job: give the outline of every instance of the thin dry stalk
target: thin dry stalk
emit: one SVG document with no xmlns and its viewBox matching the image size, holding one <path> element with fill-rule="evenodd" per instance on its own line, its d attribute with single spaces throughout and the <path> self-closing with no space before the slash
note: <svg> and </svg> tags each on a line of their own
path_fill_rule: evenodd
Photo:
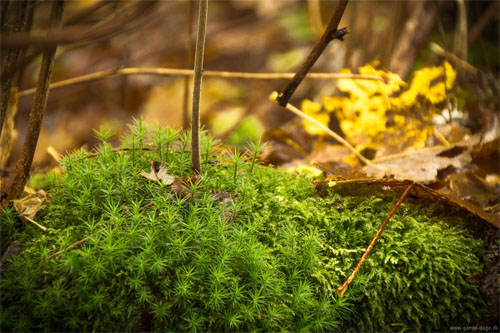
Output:
<svg viewBox="0 0 500 333">
<path fill-rule="evenodd" d="M 170 76 L 193 76 L 194 70 L 185 69 L 163 68 L 121 68 L 110 70 L 100 71 L 56 82 L 50 85 L 50 89 L 60 88 L 83 83 L 91 82 L 113 76 L 122 75 L 147 75 Z M 266 80 L 287 79 L 292 79 L 295 73 L 253 73 L 245 72 L 213 71 L 207 70 L 203 72 L 203 76 L 208 77 L 213 77 Z M 335 73 L 308 73 L 306 78 L 317 79 L 350 79 L 383 81 L 383 77 L 372 75 L 351 74 Z M 32 88 L 19 92 L 19 97 L 30 95 L 34 93 L 37 88 Z"/>
<path fill-rule="evenodd" d="M 200 130 L 200 108 L 201 90 L 203 71 L 203 63 L 205 43 L 208 9 L 208 0 L 200 0 L 199 3 L 198 24 L 198 28 L 196 44 L 193 89 L 192 114 L 192 124 L 191 128 L 192 140 L 191 144 L 192 146 L 192 167 L 195 172 L 200 173 L 201 169 L 200 142 L 199 132 Z"/>
<path fill-rule="evenodd" d="M 43 116 L 45 111 L 48 97 L 49 87 L 53 69 L 56 46 L 44 52 L 42 59 L 37 88 L 28 126 L 28 131 L 25 140 L 21 157 L 16 170 L 16 176 L 8 197 L 9 200 L 17 199 L 23 193 L 24 187 L 29 176 L 30 171 L 38 139 L 41 128 Z M 64 5 L 64 0 L 54 2 L 50 19 L 49 28 L 56 28 L 60 26 L 61 22 Z"/>
<path fill-rule="evenodd" d="M 23 216 L 25 217 L 21 217 L 23 218 L 35 225 L 35 226 L 39 228 L 43 231 L 47 231 L 47 228 L 30 218 L 31 217 Z"/>
<path fill-rule="evenodd" d="M 452 53 L 445 51 L 444 48 L 433 42 L 431 43 L 430 44 L 430 50 L 439 55 L 443 57 L 451 62 L 456 66 L 460 67 L 473 75 L 477 75 L 478 73 L 478 69 L 473 66 L 469 63 L 458 57 Z"/>
<path fill-rule="evenodd" d="M 361 161 L 367 165 L 378 169 L 382 169 L 380 167 L 374 164 L 369 160 L 359 153 L 352 145 L 339 135 L 312 117 L 306 114 L 296 107 L 289 103 L 284 107 L 289 111 L 306 120 L 312 123 L 316 126 L 320 128 L 336 140 L 347 148 Z M 278 94 L 279 93 L 275 92 L 269 97 L 275 102 Z"/>
<path fill-rule="evenodd" d="M 380 236 L 382 232 L 392 216 L 408 194 L 411 189 L 414 185 L 413 181 L 406 189 L 401 196 L 389 213 L 378 230 L 376 234 L 369 245 L 358 263 L 351 274 L 341 287 L 336 289 L 336 293 L 338 297 L 342 297 L 353 280 L 358 272 L 361 268 L 367 257 L 373 248 L 376 242 Z"/>
<path fill-rule="evenodd" d="M 454 38 L 454 43 L 452 52 L 462 59 L 467 60 L 468 46 L 468 42 L 467 34 L 468 36 L 467 16 L 466 5 L 464 0 L 456 0 L 457 4 L 457 15 L 458 19 L 456 24 Z"/>
</svg>

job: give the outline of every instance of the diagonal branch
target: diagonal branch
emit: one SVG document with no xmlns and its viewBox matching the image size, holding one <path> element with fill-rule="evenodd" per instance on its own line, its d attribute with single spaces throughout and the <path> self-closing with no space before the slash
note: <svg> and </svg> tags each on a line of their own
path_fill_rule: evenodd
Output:
<svg viewBox="0 0 500 333">
<path fill-rule="evenodd" d="M 360 270 L 367 257 L 373 248 L 380 235 L 392 216 L 408 194 L 410 190 L 411 190 L 415 183 L 413 181 L 406 189 L 389 213 L 378 230 L 376 234 L 367 248 L 364 253 L 360 260 L 351 274 L 341 287 L 337 288 L 336 293 L 339 297 L 342 297 L 359 270 Z"/>
<path fill-rule="evenodd" d="M 327 28 L 319 41 L 313 49 L 292 80 L 291 80 L 283 91 L 279 93 L 277 100 L 282 107 L 285 107 L 296 89 L 329 43 L 335 39 L 343 40 L 343 38 L 350 30 L 346 27 L 337 30 L 338 25 L 342 17 L 348 2 L 348 0 L 340 0 L 330 20 Z"/>
</svg>

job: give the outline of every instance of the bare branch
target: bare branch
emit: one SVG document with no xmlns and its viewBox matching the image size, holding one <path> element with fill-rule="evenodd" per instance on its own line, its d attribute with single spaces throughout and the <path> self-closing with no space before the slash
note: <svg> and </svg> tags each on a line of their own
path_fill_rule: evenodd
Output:
<svg viewBox="0 0 500 333">
<path fill-rule="evenodd" d="M 343 37 L 350 31 L 345 27 L 337 30 L 338 25 L 342 17 L 348 2 L 348 0 L 340 0 L 330 20 L 327 28 L 322 36 L 298 71 L 282 92 L 278 96 L 277 101 L 281 106 L 285 107 L 293 94 L 306 75 L 322 53 L 328 44 L 335 39 L 343 40 Z"/>
</svg>

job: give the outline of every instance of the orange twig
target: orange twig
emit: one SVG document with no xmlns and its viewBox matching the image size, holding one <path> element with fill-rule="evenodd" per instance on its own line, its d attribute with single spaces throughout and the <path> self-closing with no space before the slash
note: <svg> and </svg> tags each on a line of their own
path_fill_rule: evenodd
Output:
<svg viewBox="0 0 500 333">
<path fill-rule="evenodd" d="M 365 261 L 383 230 L 390 219 L 409 192 L 414 185 L 413 181 L 406 189 L 394 206 L 391 210 L 378 230 L 375 236 L 365 251 L 363 255 L 351 274 L 341 287 L 336 289 L 336 293 L 339 297 L 343 297 L 345 292 Z"/>
</svg>

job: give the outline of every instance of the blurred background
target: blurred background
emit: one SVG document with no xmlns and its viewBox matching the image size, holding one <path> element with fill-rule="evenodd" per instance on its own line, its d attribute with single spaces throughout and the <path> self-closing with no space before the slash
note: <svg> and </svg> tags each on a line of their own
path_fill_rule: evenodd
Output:
<svg viewBox="0 0 500 333">
<path fill-rule="evenodd" d="M 498 98 L 486 88 L 491 80 L 498 83 L 499 61 L 499 1 L 366 1 L 350 1 L 340 25 L 351 28 L 344 42 L 334 41 L 321 56 L 311 71 L 335 73 L 346 67 L 355 74 L 360 66 L 379 59 L 380 67 L 397 74 L 406 81 L 415 69 L 442 64 L 444 56 L 431 47 L 432 42 L 467 62 L 485 75 L 481 76 L 458 70 L 457 82 L 472 89 L 472 93 L 494 101 L 484 110 L 478 110 L 486 105 L 479 99 L 473 104 L 463 106 L 481 114 L 475 117 L 467 116 L 467 121 L 477 122 L 469 127 L 478 131 L 498 105 Z M 125 67 L 170 68 L 192 68 L 192 57 L 196 30 L 197 2 L 185 0 L 141 1 L 111 1 L 81 0 L 66 2 L 62 26 L 68 33 L 68 41 L 58 46 L 52 83 L 95 72 Z M 33 165 L 35 171 L 40 172 L 55 165 L 55 159 L 46 151 L 49 146 L 61 154 L 80 147 L 91 149 L 96 142 L 93 130 L 102 126 L 112 129 L 117 140 L 134 118 L 143 117 L 151 122 L 179 128 L 191 124 L 183 115 L 187 95 L 190 99 L 192 83 L 183 76 L 131 75 L 117 75 L 51 90 Z M 210 0 L 204 68 L 208 70 L 262 73 L 296 71 L 320 37 L 337 4 L 335 0 Z M 272 91 L 284 88 L 288 80 L 205 77 L 203 83 L 201 119 L 203 126 L 227 145 L 238 146 L 261 137 L 273 143 L 273 150 L 268 153 L 268 162 L 277 165 L 298 161 L 318 152 L 318 138 L 305 132 L 300 120 L 267 98 Z M 22 91 L 36 86 L 41 57 L 38 48 L 27 45 L 16 68 L 2 68 L 2 75 L 12 74 L 21 94 L 15 125 L 18 138 L 2 171 L 4 175 L 14 172 L 26 131 L 34 94 L 23 95 Z M 290 102 L 299 107 L 304 98 L 321 103 L 321 96 L 332 96 L 338 93 L 335 79 L 305 79 Z M 29 30 L 33 34 L 46 31 L 52 1 L 29 1 L 27 9 Z M 14 1 L 1 0 L 2 38 L 12 28 Z M 117 22 L 123 26 L 92 40 L 80 39 L 78 34 Z M 340 149 L 326 154 L 337 154 L 344 158 L 348 153 Z M 330 128 L 339 130 L 334 119 L 330 121 Z"/>
</svg>

